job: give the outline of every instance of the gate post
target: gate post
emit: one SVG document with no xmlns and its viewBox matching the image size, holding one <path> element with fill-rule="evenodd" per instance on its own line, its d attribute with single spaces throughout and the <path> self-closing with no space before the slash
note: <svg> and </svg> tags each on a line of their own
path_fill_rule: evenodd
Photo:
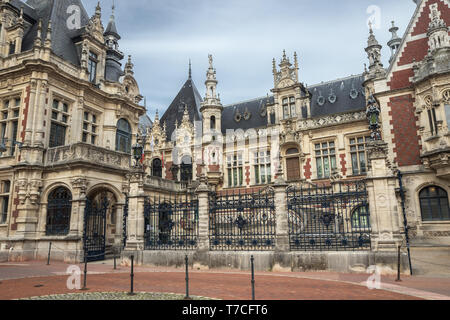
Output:
<svg viewBox="0 0 450 320">
<path fill-rule="evenodd" d="M 198 195 L 198 204 L 199 220 L 198 227 L 199 225 L 198 240 L 198 252 L 203 253 L 209 251 L 210 246 L 209 239 L 209 189 L 206 182 L 206 178 L 203 173 L 200 179 L 200 184 L 196 190 L 196 192 Z"/>
<path fill-rule="evenodd" d="M 281 164 L 278 169 L 277 176 L 274 187 L 275 193 L 275 201 L 276 231 L 276 243 L 275 248 L 276 252 L 290 252 L 289 235 L 288 210 L 287 203 L 287 196 L 286 192 L 287 184 L 283 177 L 283 173 Z"/>
<path fill-rule="evenodd" d="M 136 251 L 144 249 L 144 211 L 145 196 L 144 189 L 144 172 L 139 168 L 132 171 L 130 179 L 129 202 L 127 225 L 127 234 L 126 251 Z"/>
<path fill-rule="evenodd" d="M 395 251 L 402 240 L 400 229 L 398 211 L 398 202 L 396 196 L 396 191 L 397 179 L 394 170 L 387 157 L 387 144 L 381 140 L 376 140 L 368 143 L 368 154 L 370 169 L 367 178 L 367 186 L 370 214 L 370 220 L 372 232 L 372 249 L 376 251 Z"/>
</svg>

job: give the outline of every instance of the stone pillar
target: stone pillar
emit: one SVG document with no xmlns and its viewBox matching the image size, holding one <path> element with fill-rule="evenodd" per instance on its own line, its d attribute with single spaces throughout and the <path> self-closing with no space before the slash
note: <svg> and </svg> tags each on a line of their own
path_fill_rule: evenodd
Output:
<svg viewBox="0 0 450 320">
<path fill-rule="evenodd" d="M 84 219 L 86 203 L 86 197 L 87 185 L 88 183 L 86 178 L 76 178 L 71 181 L 73 188 L 74 192 L 72 196 L 72 210 L 69 235 L 75 237 L 82 237 L 84 229 Z"/>
<path fill-rule="evenodd" d="M 42 185 L 41 172 L 37 171 L 20 170 L 19 173 L 18 183 L 19 189 L 18 195 L 19 199 L 18 212 L 18 218 L 16 219 L 17 227 L 16 235 L 21 239 L 34 239 L 37 231 L 39 210 L 40 206 L 40 189 Z"/>
<path fill-rule="evenodd" d="M 368 146 L 369 166 L 370 168 L 367 179 L 367 187 L 370 212 L 370 219 L 372 231 L 372 249 L 376 251 L 394 251 L 402 240 L 398 220 L 398 204 L 396 196 L 396 191 L 397 179 L 392 166 L 387 157 L 387 144 L 381 140 L 369 142 Z"/>
<path fill-rule="evenodd" d="M 209 188 L 207 184 L 207 180 L 206 175 L 204 171 L 204 165 L 202 165 L 201 175 L 200 180 L 200 184 L 196 190 L 198 198 L 199 231 L 198 234 L 198 246 L 197 251 L 194 256 L 194 268 L 209 269 L 209 252 L 210 248 L 209 233 Z"/>
<path fill-rule="evenodd" d="M 203 179 L 199 187 L 195 190 L 198 196 L 199 208 L 198 207 L 199 213 L 199 233 L 198 246 L 198 250 L 202 252 L 209 251 L 210 246 L 209 239 L 209 189 L 207 185 Z M 204 176 L 201 177 L 204 178 Z"/>
<path fill-rule="evenodd" d="M 144 211 L 145 194 L 144 193 L 144 173 L 140 168 L 134 170 L 131 174 L 130 181 L 129 210 L 127 224 L 127 238 L 126 251 L 138 251 L 144 249 Z"/>
<path fill-rule="evenodd" d="M 289 237 L 288 210 L 287 205 L 287 196 L 286 191 L 287 185 L 284 179 L 284 177 L 281 164 L 280 163 L 278 170 L 274 188 L 275 190 L 275 201 L 276 227 L 276 242 L 275 251 L 279 253 L 286 252 L 290 252 Z"/>
</svg>

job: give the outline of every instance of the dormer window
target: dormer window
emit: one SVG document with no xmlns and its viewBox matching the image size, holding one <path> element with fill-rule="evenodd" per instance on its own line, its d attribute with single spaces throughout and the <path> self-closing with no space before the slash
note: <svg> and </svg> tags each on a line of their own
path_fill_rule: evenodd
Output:
<svg viewBox="0 0 450 320">
<path fill-rule="evenodd" d="M 89 53 L 88 71 L 89 73 L 89 80 L 91 83 L 95 83 L 96 81 L 97 68 L 98 60 L 98 55 L 92 52 L 90 52 Z"/>
<path fill-rule="evenodd" d="M 290 97 L 288 98 L 284 98 L 283 101 L 283 118 L 285 119 L 292 118 L 296 117 L 296 110 L 295 97 Z"/>
</svg>

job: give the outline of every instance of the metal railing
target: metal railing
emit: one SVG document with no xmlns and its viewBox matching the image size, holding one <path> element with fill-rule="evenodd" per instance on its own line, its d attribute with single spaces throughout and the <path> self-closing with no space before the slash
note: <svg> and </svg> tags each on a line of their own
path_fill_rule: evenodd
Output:
<svg viewBox="0 0 450 320">
<path fill-rule="evenodd" d="M 276 226 L 274 195 L 274 190 L 271 188 L 267 188 L 257 193 L 242 193 L 238 192 L 221 194 L 211 193 L 209 197 L 209 205 L 210 219 L 209 224 L 210 250 L 227 251 L 273 250 L 275 246 Z"/>
<path fill-rule="evenodd" d="M 371 250 L 371 232 L 368 197 L 364 181 L 348 181 L 346 182 L 336 182 L 329 185 L 309 185 L 298 187 L 288 187 L 287 192 L 287 198 L 290 245 L 291 250 L 310 251 L 344 251 Z"/>
</svg>

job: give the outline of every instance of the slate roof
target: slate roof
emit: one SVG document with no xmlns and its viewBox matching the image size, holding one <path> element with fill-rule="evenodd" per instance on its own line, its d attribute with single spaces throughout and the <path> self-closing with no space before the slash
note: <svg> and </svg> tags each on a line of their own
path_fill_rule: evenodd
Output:
<svg viewBox="0 0 450 320">
<path fill-rule="evenodd" d="M 267 126 L 267 113 L 266 104 L 273 104 L 274 100 L 274 96 L 269 96 L 247 101 L 236 104 L 225 106 L 222 115 L 222 132 L 226 133 L 227 130 L 232 129 L 232 130 L 243 129 L 244 131 L 251 128 L 256 128 L 263 127 Z M 236 115 L 239 111 L 240 117 L 240 122 L 236 121 Z M 249 116 L 246 120 L 244 116 L 247 111 Z"/>
<path fill-rule="evenodd" d="M 175 122 L 178 121 L 178 124 L 181 124 L 184 113 L 185 107 L 186 104 L 188 110 L 190 122 L 194 124 L 195 121 L 201 121 L 201 115 L 199 111 L 201 106 L 202 98 L 195 85 L 190 77 L 185 83 L 175 98 L 162 117 L 160 121 L 161 125 L 166 124 L 166 128 L 167 140 L 171 141 L 172 134 L 175 130 Z"/>
<path fill-rule="evenodd" d="M 139 128 L 143 131 L 147 131 L 144 129 L 151 129 L 153 125 L 153 123 L 150 118 L 147 114 L 145 114 L 139 118 Z"/>
<path fill-rule="evenodd" d="M 357 75 L 335 80 L 307 87 L 311 95 L 311 118 L 335 114 L 363 110 L 365 110 L 366 106 L 363 84 L 364 79 L 363 75 Z M 259 128 L 267 126 L 267 114 L 264 114 L 264 107 L 268 104 L 273 104 L 274 100 L 274 96 L 269 96 L 229 105 L 225 106 L 222 115 L 222 132 L 226 133 L 227 128 L 235 130 L 240 129 L 246 130 L 252 128 Z M 250 116 L 248 120 L 244 119 L 244 114 L 247 110 Z M 236 121 L 236 115 L 238 111 L 241 116 L 240 121 Z"/>
<path fill-rule="evenodd" d="M 307 88 L 311 95 L 312 93 L 311 104 L 311 114 L 312 118 L 328 115 L 361 110 L 365 110 L 366 106 L 365 95 L 364 89 L 362 85 L 364 81 L 364 75 L 356 75 L 311 86 Z"/>
<path fill-rule="evenodd" d="M 24 37 L 22 51 L 26 51 L 32 49 L 37 34 L 38 20 L 42 18 L 43 26 L 42 38 L 45 39 L 47 33 L 48 23 L 50 19 L 52 22 L 52 49 L 55 54 L 68 61 L 78 66 L 80 65 L 79 55 L 75 45 L 72 39 L 80 34 L 80 29 L 69 30 L 67 26 L 67 19 L 69 16 L 67 13 L 67 8 L 72 5 L 78 6 L 81 10 L 80 14 L 81 26 L 88 25 L 89 17 L 81 1 L 79 0 L 28 0 L 25 5 L 22 1 L 17 0 L 11 3 L 19 9 L 24 5 L 24 13 L 29 12 L 35 22 L 31 28 L 27 30 Z"/>
</svg>

